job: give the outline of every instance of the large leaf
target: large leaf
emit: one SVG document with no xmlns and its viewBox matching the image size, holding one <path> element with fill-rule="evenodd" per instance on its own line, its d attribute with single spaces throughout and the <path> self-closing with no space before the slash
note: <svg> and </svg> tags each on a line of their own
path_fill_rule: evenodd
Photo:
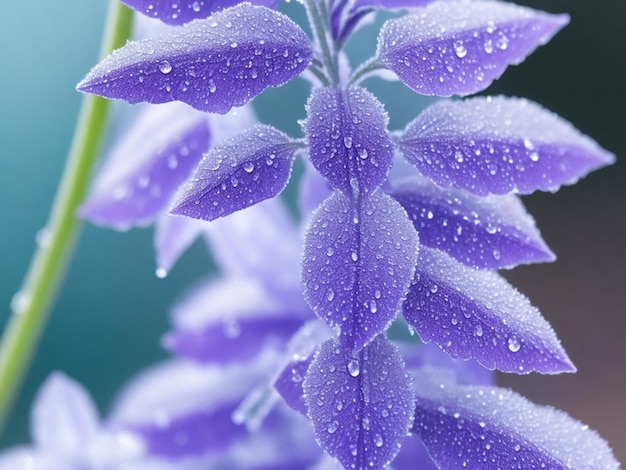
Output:
<svg viewBox="0 0 626 470">
<path fill-rule="evenodd" d="M 131 103 L 143 102 L 160 103 L 176 100 L 185 102 L 202 111 L 225 113 L 234 106 L 241 106 L 270 86 L 277 87 L 289 81 L 306 69 L 312 54 L 310 42 L 305 33 L 287 16 L 270 9 L 244 3 L 217 13 L 208 18 L 184 25 L 168 34 L 129 43 L 99 63 L 78 86 L 78 90 L 110 98 L 123 99 Z"/>
<path fill-rule="evenodd" d="M 465 95 L 475 93 L 484 89 L 502 74 L 508 65 L 521 63 L 537 46 L 544 44 L 569 21 L 567 15 L 552 15 L 504 2 L 460 0 L 435 2 L 423 8 L 415 9 L 412 14 L 388 21 L 381 30 L 378 40 L 378 58 L 385 66 L 395 72 L 406 85 L 421 94 L 438 96 Z"/>
<path fill-rule="evenodd" d="M 478 197 L 456 188 L 439 188 L 424 178 L 415 177 L 397 182 L 387 192 L 404 207 L 420 236 L 420 242 L 424 245 L 444 251 L 457 260 L 469 266 L 482 269 L 497 269 L 530 263 L 553 261 L 555 256 L 543 240 L 531 215 L 527 213 L 519 198 L 514 195 Z"/>
<path fill-rule="evenodd" d="M 317 440 L 327 453 L 337 458 L 345 468 L 372 469 L 382 469 L 396 456 L 412 422 L 413 398 L 410 380 L 397 349 L 384 336 L 378 336 L 373 342 L 356 354 L 341 347 L 337 339 L 332 339 L 323 343 L 310 366 L 303 385 L 308 414 L 313 424 Z"/>
<path fill-rule="evenodd" d="M 225 216 L 277 195 L 284 189 L 290 176 L 296 148 L 285 134 L 268 125 L 257 125 L 219 146 L 212 148 L 203 158 L 197 167 L 188 185 L 176 200 L 171 213 L 208 221 Z"/>
<path fill-rule="evenodd" d="M 454 358 L 464 359 L 475 358 L 485 367 L 513 373 L 524 374 L 535 371 L 550 374 L 576 371 L 550 326 L 535 307 L 521 294 L 496 273 L 487 271 L 477 271 L 460 264 L 441 252 L 422 247 L 414 280 L 403 306 L 404 317 L 425 342 L 433 341 Z"/>
<path fill-rule="evenodd" d="M 378 190 L 363 198 L 359 207 L 354 207 L 351 200 L 338 191 L 334 192 L 314 213 L 306 235 L 302 277 L 305 289 L 304 296 L 311 307 L 320 318 L 330 326 L 340 328 L 342 340 L 350 347 L 360 349 L 393 321 L 413 275 L 417 258 L 418 236 L 401 206 L 390 197 Z"/>
<path fill-rule="evenodd" d="M 393 146 L 387 132 L 388 117 L 381 104 L 369 91 L 359 87 L 352 87 L 345 90 L 339 90 L 332 88 L 319 88 L 314 90 L 307 105 L 308 117 L 304 124 L 304 129 L 309 141 L 309 151 L 311 161 L 318 171 L 328 180 L 332 187 L 348 195 L 360 192 L 369 192 L 379 187 L 384 181 L 392 164 Z"/>
<path fill-rule="evenodd" d="M 615 157 L 560 117 L 525 99 L 500 97 L 479 97 L 461 101 L 441 101 L 432 105 L 410 123 L 399 140 L 399 146 L 405 157 L 427 177 L 437 184 L 445 186 L 454 185 L 478 195 L 516 193 L 528 194 L 536 190 L 557 191 L 562 184 L 572 184 L 589 172 L 613 162 Z"/>
<path fill-rule="evenodd" d="M 152 18 L 156 18 L 167 24 L 178 25 L 186 23 L 195 19 L 205 18 L 217 11 L 242 3 L 242 0 L 120 0 L 130 7 Z M 276 7 L 280 0 L 247 0 L 252 3 L 269 7 Z"/>
<path fill-rule="evenodd" d="M 416 381 L 415 387 L 417 394 L 415 421 L 412 431 L 424 442 L 430 455 L 440 468 L 497 469 L 547 469 L 612 470 L 620 467 L 607 444 L 596 432 L 562 412 L 553 408 L 535 405 L 513 391 L 495 387 L 443 385 Z"/>
</svg>

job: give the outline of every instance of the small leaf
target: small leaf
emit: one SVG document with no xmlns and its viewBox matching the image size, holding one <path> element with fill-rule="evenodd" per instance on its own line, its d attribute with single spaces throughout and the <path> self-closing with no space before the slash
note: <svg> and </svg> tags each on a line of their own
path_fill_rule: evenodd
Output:
<svg viewBox="0 0 626 470">
<path fill-rule="evenodd" d="M 123 230 L 152 222 L 158 214 L 169 207 L 171 200 L 181 184 L 186 180 L 209 147 L 211 135 L 207 116 L 179 103 L 169 103 L 160 107 L 150 106 L 142 111 L 125 134 L 108 153 L 106 163 L 96 176 L 90 195 L 78 211 L 81 216 L 95 223 Z"/>
<path fill-rule="evenodd" d="M 424 342 L 433 341 L 454 358 L 465 359 L 474 358 L 486 368 L 521 374 L 526 374 L 534 371 L 549 374 L 576 371 L 550 326 L 535 307 L 527 299 L 495 272 L 477 271 L 458 263 L 440 251 L 422 247 L 415 278 L 403 306 L 403 314 L 409 324 L 414 327 Z"/>
<path fill-rule="evenodd" d="M 163 278 L 167 276 L 169 272 L 183 253 L 187 250 L 200 234 L 206 230 L 208 225 L 206 222 L 183 217 L 177 217 L 164 213 L 157 220 L 155 226 L 155 232 L 153 241 L 156 254 L 157 266 L 156 273 L 158 277 Z"/>
<path fill-rule="evenodd" d="M 123 99 L 131 103 L 146 101 L 152 103 L 182 101 L 199 110 L 224 114 L 234 106 L 241 106 L 269 87 L 278 87 L 291 80 L 305 70 L 311 58 L 312 52 L 310 41 L 304 32 L 288 17 L 273 10 L 244 3 L 214 14 L 209 18 L 184 25 L 168 34 L 129 43 L 99 63 L 78 86 L 78 90 L 108 98 Z"/>
<path fill-rule="evenodd" d="M 195 19 L 205 18 L 217 11 L 242 3 L 242 0 L 133 0 L 120 0 L 125 4 L 143 14 L 152 18 L 156 18 L 167 24 L 174 25 L 180 25 L 191 21 Z M 247 0 L 254 4 L 266 6 L 272 8 L 277 7 L 279 0 Z"/>
<path fill-rule="evenodd" d="M 405 370 L 403 362 L 396 348 L 384 336 L 379 336 L 357 354 L 341 347 L 337 339 L 331 339 L 323 343 L 310 366 L 303 385 L 308 414 L 312 422 L 317 440 L 325 451 L 338 459 L 345 468 L 371 469 L 382 469 L 396 456 L 412 423 L 413 397 L 410 379 Z"/>
<path fill-rule="evenodd" d="M 437 184 L 444 186 L 454 185 L 477 195 L 502 194 L 513 192 L 528 194 L 536 190 L 557 191 L 561 185 L 574 183 L 591 171 L 614 162 L 615 157 L 560 117 L 525 99 L 500 97 L 480 97 L 459 101 L 441 101 L 429 107 L 408 125 L 399 142 L 400 149 L 408 160 L 418 168 L 422 174 Z"/>
<path fill-rule="evenodd" d="M 423 8 L 415 9 L 412 14 L 388 21 L 381 30 L 378 40 L 378 58 L 385 66 L 395 72 L 406 85 L 420 94 L 441 96 L 466 95 L 483 90 L 502 74 L 508 65 L 521 63 L 535 48 L 549 41 L 551 37 L 569 21 L 568 15 L 554 15 L 503 2 L 483 1 L 450 1 L 446 2 L 434 2 Z"/>
<path fill-rule="evenodd" d="M 171 213 L 208 221 L 225 216 L 277 195 L 284 189 L 290 176 L 296 148 L 291 144 L 291 140 L 283 133 L 267 125 L 256 126 L 231 139 L 222 145 L 213 148 L 204 156 L 191 179 L 188 187 L 178 196 Z"/>
<path fill-rule="evenodd" d="M 393 146 L 387 131 L 388 118 L 381 103 L 368 91 L 359 87 L 352 87 L 342 91 L 332 88 L 318 88 L 314 90 L 307 105 L 307 113 L 308 117 L 303 126 L 309 142 L 310 159 L 317 170 L 328 180 L 332 187 L 341 191 L 347 195 L 357 192 L 370 192 L 382 185 L 391 167 L 393 152 Z"/>
<path fill-rule="evenodd" d="M 513 391 L 496 387 L 439 385 L 416 382 L 415 387 L 417 394 L 415 419 L 412 431 L 424 442 L 430 455 L 440 468 L 556 469 L 605 470 L 618 469 L 619 465 L 607 444 L 596 432 L 562 412 L 550 407 L 535 405 Z"/>
<path fill-rule="evenodd" d="M 496 269 L 513 267 L 521 264 L 554 261 L 555 256 L 543 240 L 536 227 L 534 219 L 527 213 L 519 198 L 513 195 L 478 197 L 454 188 L 438 188 L 424 178 L 415 177 L 397 182 L 386 192 L 399 202 L 407 212 L 420 236 L 420 242 L 425 246 L 441 250 L 466 265 L 480 269 Z"/>
<path fill-rule="evenodd" d="M 360 349 L 394 320 L 415 268 L 417 257 L 418 237 L 404 211 L 397 202 L 380 191 L 376 191 L 363 198 L 358 208 L 354 208 L 350 200 L 337 190 L 314 212 L 310 226 L 306 234 L 303 267 L 304 296 L 316 315 L 331 327 L 339 326 L 342 339 L 350 348 Z"/>
</svg>

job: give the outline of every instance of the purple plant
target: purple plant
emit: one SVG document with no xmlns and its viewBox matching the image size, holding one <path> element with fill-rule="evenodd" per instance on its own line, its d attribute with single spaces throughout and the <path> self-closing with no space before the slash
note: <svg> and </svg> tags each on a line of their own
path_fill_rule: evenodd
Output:
<svg viewBox="0 0 626 470">
<path fill-rule="evenodd" d="M 560 411 L 532 404 L 514 392 L 493 386 L 492 370 L 520 374 L 576 371 L 548 322 L 497 270 L 555 259 L 517 195 L 554 190 L 614 161 L 614 156 L 559 117 L 526 99 L 499 96 L 437 101 L 421 112 L 403 131 L 390 132 L 384 106 L 361 83 L 371 76 L 392 76 L 419 94 L 444 97 L 475 95 L 557 33 L 570 19 L 499 1 L 481 0 L 302 0 L 313 38 L 277 9 L 277 1 L 125 1 L 131 8 L 175 26 L 158 35 L 129 43 L 99 63 L 77 87 L 80 91 L 134 103 L 186 102 L 145 108 L 108 158 L 80 212 L 84 218 L 120 229 L 157 222 L 158 274 L 164 276 L 191 241 L 201 233 L 208 241 L 225 276 L 198 287 L 174 308 L 173 328 L 162 344 L 180 358 L 140 377 L 127 388 L 105 427 L 137 440 L 131 468 L 396 468 L 544 468 L 611 469 L 620 467 L 606 443 L 593 431 Z M 280 86 L 301 75 L 312 83 L 300 139 L 254 120 L 245 105 L 266 89 Z M 344 50 L 354 31 L 382 10 L 404 11 L 383 24 L 374 56 L 353 70 Z M 300 225 L 293 222 L 277 197 L 288 184 L 296 157 L 305 161 L 306 171 L 300 182 Z"/>
</svg>

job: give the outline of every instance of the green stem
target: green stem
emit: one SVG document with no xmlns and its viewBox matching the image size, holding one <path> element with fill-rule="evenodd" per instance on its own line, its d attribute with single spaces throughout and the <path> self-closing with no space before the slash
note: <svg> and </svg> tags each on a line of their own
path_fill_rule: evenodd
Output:
<svg viewBox="0 0 626 470">
<path fill-rule="evenodd" d="M 109 106 L 108 101 L 98 97 L 88 96 L 83 98 L 77 125 L 47 226 L 39 239 L 38 247 L 23 284 L 11 305 L 12 313 L 0 344 L 0 433 L 4 428 L 6 419 L 46 324 L 52 304 L 60 285 L 80 231 L 81 223 L 75 216 L 76 209 L 85 197 L 92 168 L 96 159 L 107 121 Z M 125 44 L 131 33 L 133 12 L 116 0 L 111 0 L 101 50 L 101 57 Z"/>
</svg>

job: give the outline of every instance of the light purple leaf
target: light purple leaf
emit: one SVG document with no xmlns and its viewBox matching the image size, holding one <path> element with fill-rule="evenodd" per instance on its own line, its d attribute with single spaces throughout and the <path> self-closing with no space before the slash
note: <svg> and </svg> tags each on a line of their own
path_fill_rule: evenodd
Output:
<svg viewBox="0 0 626 470">
<path fill-rule="evenodd" d="M 318 88 L 314 90 L 307 105 L 308 117 L 303 126 L 309 142 L 310 159 L 317 170 L 328 180 L 332 187 L 348 195 L 359 192 L 366 193 L 378 188 L 384 181 L 392 164 L 393 146 L 387 131 L 388 117 L 381 103 L 368 91 L 359 87 L 351 87 L 344 91 L 331 88 Z"/>
<path fill-rule="evenodd" d="M 234 106 L 241 106 L 269 87 L 279 87 L 307 69 L 312 53 L 310 41 L 304 32 L 287 16 L 267 8 L 244 3 L 214 14 L 209 18 L 184 25 L 168 34 L 129 43 L 99 63 L 77 87 L 81 91 L 109 98 L 123 99 L 131 103 L 146 101 L 152 103 L 182 101 L 202 111 L 225 113 Z"/>
<path fill-rule="evenodd" d="M 310 366 L 303 385 L 308 413 L 313 425 L 317 440 L 325 451 L 339 460 L 345 468 L 363 468 L 382 469 L 396 456 L 412 422 L 413 398 L 411 382 L 397 349 L 383 336 L 378 336 L 357 354 L 343 348 L 336 338 L 323 343 Z"/>
<path fill-rule="evenodd" d="M 125 4 L 143 14 L 152 18 L 156 18 L 168 24 L 175 25 L 180 25 L 196 19 L 206 18 L 215 12 L 238 4 L 243 2 L 240 0 L 120 0 Z M 254 4 L 275 8 L 278 4 L 280 0 L 247 0 Z"/>
<path fill-rule="evenodd" d="M 284 350 L 293 333 L 301 326 L 309 310 L 302 300 L 290 302 L 281 295 L 272 296 L 258 280 L 247 278 L 234 278 L 204 283 L 193 290 L 173 308 L 174 331 L 169 333 L 164 339 L 164 346 L 177 355 L 201 362 L 213 362 L 226 363 L 247 361 L 265 350 Z"/>
<path fill-rule="evenodd" d="M 605 470 L 618 469 L 619 465 L 607 444 L 596 432 L 559 410 L 549 407 L 535 405 L 511 390 L 493 387 L 439 385 L 415 382 L 417 396 L 415 419 L 412 431 L 424 442 L 431 456 L 440 468 L 558 469 Z"/>
<path fill-rule="evenodd" d="M 289 407 L 298 412 L 306 416 L 307 411 L 302 384 L 303 380 L 306 375 L 313 358 L 311 354 L 311 356 L 289 362 L 282 370 L 274 382 L 274 386 Z"/>
<path fill-rule="evenodd" d="M 299 183 L 298 205 L 301 216 L 304 220 L 308 219 L 313 211 L 326 199 L 331 195 L 332 189 L 328 183 L 320 173 L 313 167 L 311 163 L 307 160 L 303 176 Z"/>
<path fill-rule="evenodd" d="M 284 189 L 290 176 L 296 148 L 287 135 L 270 126 L 259 124 L 219 146 L 212 148 L 203 158 L 196 169 L 187 188 L 178 195 L 171 213 L 208 221 L 225 216 L 277 195 Z"/>
<path fill-rule="evenodd" d="M 434 0 L 354 0 L 352 3 L 352 9 L 356 10 L 358 9 L 370 7 L 388 9 L 392 9 L 413 8 L 425 5 L 433 1 Z"/>
<path fill-rule="evenodd" d="M 79 210 L 80 216 L 95 223 L 122 230 L 152 222 L 159 213 L 168 207 L 179 186 L 186 180 L 209 147 L 211 134 L 206 116 L 179 103 L 169 103 L 160 107 L 151 106 L 144 109 L 121 140 L 108 152 L 106 165 L 98 172 L 89 197 Z"/>
<path fill-rule="evenodd" d="M 364 197 L 356 209 L 347 197 L 336 191 L 314 213 L 306 235 L 302 277 L 305 289 L 304 294 L 305 298 L 318 317 L 330 326 L 340 328 L 342 341 L 350 348 L 360 349 L 394 320 L 413 274 L 417 260 L 418 240 L 417 234 L 400 205 L 391 198 L 380 191 L 375 191 Z"/>
<path fill-rule="evenodd" d="M 0 453 L 0 470 L 57 470 L 64 467 L 67 463 L 64 459 L 49 453 L 39 451 L 35 449 L 21 446 L 7 449 Z"/>
<path fill-rule="evenodd" d="M 454 185 L 477 195 L 502 194 L 513 192 L 528 194 L 536 190 L 557 191 L 561 185 L 574 183 L 591 171 L 614 162 L 615 157 L 560 117 L 525 99 L 501 97 L 479 97 L 460 101 L 441 101 L 432 105 L 409 124 L 399 141 L 399 146 L 405 157 L 427 177 L 437 184 L 444 186 Z"/>
<path fill-rule="evenodd" d="M 34 443 L 41 451 L 65 458 L 74 458 L 82 452 L 84 446 L 97 432 L 99 428 L 99 420 L 97 410 L 93 401 L 88 393 L 81 385 L 60 372 L 54 372 L 47 379 L 38 392 L 31 413 L 31 430 Z"/>
<path fill-rule="evenodd" d="M 421 441 L 413 436 L 407 436 L 402 443 L 402 448 L 396 457 L 392 462 L 390 468 L 394 470 L 440 470 L 438 468 L 430 457 L 426 449 Z"/>
<path fill-rule="evenodd" d="M 414 280 L 403 306 L 403 314 L 409 324 L 414 327 L 424 342 L 433 341 L 454 358 L 465 359 L 474 358 L 485 367 L 513 373 L 526 374 L 534 371 L 549 374 L 576 371 L 550 326 L 535 307 L 526 298 L 495 272 L 473 270 L 455 261 L 440 251 L 422 247 Z"/>
<path fill-rule="evenodd" d="M 521 63 L 535 48 L 548 42 L 569 20 L 568 15 L 553 15 L 508 3 L 489 1 L 451 1 L 447 2 L 434 2 L 424 8 L 416 9 L 412 14 L 396 19 L 389 20 L 382 28 L 378 40 L 378 58 L 385 66 L 395 72 L 406 85 L 420 94 L 441 96 L 466 95 L 481 91 L 502 74 L 508 65 Z"/>
<path fill-rule="evenodd" d="M 161 278 L 166 277 L 181 255 L 187 250 L 200 234 L 206 230 L 208 225 L 205 221 L 200 221 L 184 217 L 177 217 L 164 213 L 157 219 L 155 227 L 154 244 L 156 254 L 157 264 L 156 275 Z"/>
<path fill-rule="evenodd" d="M 543 240 L 532 217 L 526 211 L 519 198 L 513 195 L 480 197 L 469 194 L 465 191 L 453 188 L 438 188 L 424 178 L 416 177 L 397 182 L 386 192 L 399 202 L 407 212 L 420 236 L 420 241 L 423 245 L 444 251 L 458 261 L 471 267 L 482 269 L 497 269 L 531 263 L 554 261 L 555 256 Z"/>
</svg>

